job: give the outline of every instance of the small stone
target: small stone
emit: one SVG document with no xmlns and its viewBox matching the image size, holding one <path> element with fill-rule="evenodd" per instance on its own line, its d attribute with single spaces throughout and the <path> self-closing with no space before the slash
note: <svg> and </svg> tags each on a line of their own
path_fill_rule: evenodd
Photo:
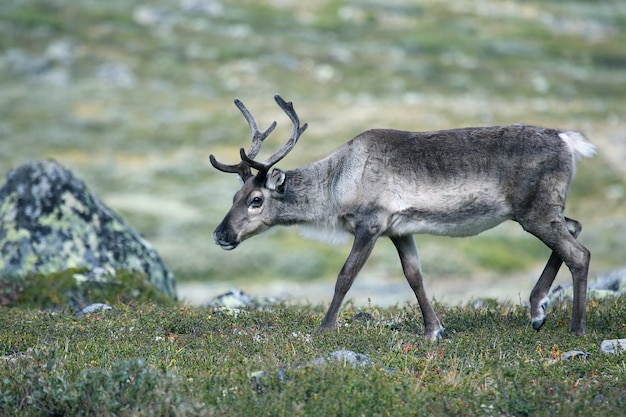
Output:
<svg viewBox="0 0 626 417">
<path fill-rule="evenodd" d="M 267 381 L 270 376 L 266 371 L 256 371 L 248 374 L 249 379 L 253 390 L 260 394 L 264 391 L 265 387 L 264 385 Z M 277 376 L 278 380 L 283 381 L 285 380 L 284 370 L 280 369 L 275 375 Z"/>
<path fill-rule="evenodd" d="M 279 300 L 275 298 L 255 298 L 245 293 L 241 290 L 235 288 L 227 293 L 217 296 L 206 305 L 219 309 L 221 311 L 231 312 L 235 315 L 239 310 L 246 309 L 261 309 L 269 307 L 279 302 Z"/>
<path fill-rule="evenodd" d="M 616 354 L 626 350 L 626 339 L 608 339 L 610 340 L 605 340 L 601 342 L 600 347 L 600 351 L 604 353 L 611 354 Z"/>
<path fill-rule="evenodd" d="M 575 358 L 586 360 L 590 354 L 581 350 L 569 350 L 571 351 L 563 352 L 561 355 L 561 359 L 564 360 L 571 360 Z"/>
<path fill-rule="evenodd" d="M 318 358 L 309 362 L 309 365 L 316 366 L 320 366 L 325 364 L 330 361 L 338 361 L 342 362 L 347 365 L 358 366 L 372 365 L 374 363 L 371 359 L 369 355 L 355 352 L 348 350 L 338 350 L 332 352 L 326 357 Z"/>
<path fill-rule="evenodd" d="M 112 310 L 113 308 L 110 306 L 104 303 L 95 303 L 85 307 L 81 310 L 76 313 L 75 314 L 76 317 L 83 317 L 86 315 L 97 312 L 102 311 Z"/>
<path fill-rule="evenodd" d="M 367 354 L 358 353 L 348 350 L 339 350 L 332 352 L 329 356 L 329 358 L 335 360 L 342 361 L 347 364 L 354 365 L 366 365 L 374 363 Z"/>
<path fill-rule="evenodd" d="M 223 307 L 227 309 L 241 309 L 254 306 L 254 299 L 239 289 L 233 289 L 227 293 L 221 295 L 217 297 L 212 301 L 208 304 L 214 307 Z"/>
</svg>

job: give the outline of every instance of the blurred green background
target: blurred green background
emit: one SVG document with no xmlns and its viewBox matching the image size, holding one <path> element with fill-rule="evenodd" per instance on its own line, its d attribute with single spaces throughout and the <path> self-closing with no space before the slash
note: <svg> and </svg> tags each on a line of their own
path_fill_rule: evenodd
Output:
<svg viewBox="0 0 626 417">
<path fill-rule="evenodd" d="M 332 283 L 350 249 L 348 244 L 336 247 L 306 240 L 288 228 L 254 238 L 234 251 L 224 252 L 212 243 L 211 233 L 225 213 L 238 186 L 237 177 L 213 171 L 207 160 L 210 152 L 224 162 L 237 162 L 239 148 L 249 144 L 249 128 L 231 101 L 237 96 L 249 107 L 262 129 L 275 119 L 280 124 L 261 152 L 261 159 L 281 146 L 290 132 L 290 122 L 271 99 L 276 91 L 292 102 L 308 128 L 295 150 L 279 165 L 285 170 L 321 158 L 360 132 L 373 127 L 425 130 L 481 125 L 527 123 L 582 131 L 600 150 L 596 158 L 579 162 L 566 213 L 584 223 L 580 240 L 593 251 L 590 278 L 626 265 L 626 1 L 609 1 L 454 1 L 432 0 L 419 1 L 175 0 L 138 1 L 120 0 L 3 0 L 0 4 L 0 169 L 2 173 L 32 159 L 53 157 L 87 182 L 92 191 L 136 228 L 155 246 L 177 277 L 180 289 L 193 288 L 190 296 L 235 285 L 266 296 L 286 291 L 295 298 L 316 299 L 311 284 L 322 283 L 325 300 L 332 296 Z M 513 222 L 472 239 L 417 236 L 428 291 L 442 301 L 459 301 L 482 295 L 525 300 L 550 252 Z M 352 292 L 382 303 L 382 292 L 391 292 L 392 300 L 412 299 L 392 244 L 381 240 Z M 562 271 L 557 281 L 570 282 L 569 272 Z M 188 287 L 197 280 L 211 285 Z"/>
</svg>

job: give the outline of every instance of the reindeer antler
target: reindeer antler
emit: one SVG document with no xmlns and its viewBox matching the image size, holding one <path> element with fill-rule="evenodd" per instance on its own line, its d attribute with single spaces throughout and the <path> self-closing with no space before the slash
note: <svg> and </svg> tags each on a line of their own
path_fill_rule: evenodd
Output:
<svg viewBox="0 0 626 417">
<path fill-rule="evenodd" d="M 277 124 L 275 121 L 263 132 L 259 131 L 256 121 L 245 106 L 239 99 L 235 99 L 234 103 L 243 115 L 249 125 L 252 136 L 252 142 L 248 153 L 253 158 L 257 155 L 262 145 L 262 143 L 274 130 Z M 211 164 L 217 169 L 223 172 L 232 173 L 237 173 L 244 181 L 252 175 L 249 165 L 244 162 L 243 160 L 237 164 L 229 165 L 221 163 L 211 154 L 209 157 Z"/>
<path fill-rule="evenodd" d="M 247 155 L 243 148 L 240 150 L 240 154 L 242 161 L 252 168 L 259 170 L 261 172 L 267 173 L 271 167 L 281 160 L 293 149 L 302 133 L 305 131 L 308 126 L 306 122 L 301 128 L 298 116 L 294 109 L 292 102 L 286 102 L 279 94 L 275 94 L 274 98 L 281 109 L 285 112 L 292 122 L 292 131 L 289 139 L 286 144 L 282 147 L 273 155 L 264 162 L 262 163 L 253 160 L 254 156 Z"/>
<path fill-rule="evenodd" d="M 264 175 L 268 172 L 270 168 L 284 158 L 293 148 L 301 135 L 308 127 L 307 123 L 301 126 L 298 116 L 293 107 L 293 103 L 285 101 L 279 94 L 275 94 L 274 98 L 278 105 L 286 114 L 292 122 L 292 131 L 289 139 L 286 144 L 264 162 L 258 162 L 253 159 L 258 153 L 263 142 L 276 126 L 274 121 L 266 131 L 260 132 L 254 119 L 247 109 L 240 100 L 236 99 L 235 104 L 240 110 L 248 122 L 252 133 L 252 144 L 248 153 L 241 147 L 240 152 L 241 162 L 235 165 L 228 165 L 218 162 L 213 155 L 210 155 L 211 164 L 217 169 L 224 172 L 233 173 L 238 173 L 244 181 L 251 175 L 251 168 L 258 170 L 260 174 Z"/>
</svg>

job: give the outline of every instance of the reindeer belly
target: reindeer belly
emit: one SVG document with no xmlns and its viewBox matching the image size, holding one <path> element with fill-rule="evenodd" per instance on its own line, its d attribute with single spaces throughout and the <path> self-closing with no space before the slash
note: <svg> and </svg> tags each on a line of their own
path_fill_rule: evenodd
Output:
<svg viewBox="0 0 626 417">
<path fill-rule="evenodd" d="M 469 183 L 461 186 L 449 187 L 439 187 L 435 190 L 422 190 L 416 195 L 411 195 L 404 192 L 396 193 L 384 204 L 390 212 L 390 221 L 385 235 L 428 234 L 451 236 L 472 236 L 494 227 L 506 220 L 511 219 L 511 209 L 507 202 L 494 197 L 502 194 L 494 191 L 493 187 L 483 184 L 479 187 L 473 187 Z"/>
<path fill-rule="evenodd" d="M 494 227 L 506 220 L 510 219 L 510 216 L 500 215 L 475 216 L 466 218 L 450 216 L 446 214 L 411 210 L 400 213 L 394 214 L 391 221 L 390 226 L 384 234 L 389 236 L 413 234 L 430 234 L 457 237 L 468 236 L 472 236 Z"/>
</svg>

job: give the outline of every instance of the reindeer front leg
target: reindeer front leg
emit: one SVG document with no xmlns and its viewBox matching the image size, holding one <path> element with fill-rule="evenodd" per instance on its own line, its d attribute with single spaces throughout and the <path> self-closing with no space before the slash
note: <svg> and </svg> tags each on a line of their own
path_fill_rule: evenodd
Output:
<svg viewBox="0 0 626 417">
<path fill-rule="evenodd" d="M 329 308 L 317 332 L 331 331 L 336 328 L 336 322 L 339 311 L 346 294 L 371 253 L 380 234 L 380 226 L 367 226 L 363 227 L 357 227 L 354 242 L 350 253 L 337 278 L 334 295 Z"/>
</svg>

